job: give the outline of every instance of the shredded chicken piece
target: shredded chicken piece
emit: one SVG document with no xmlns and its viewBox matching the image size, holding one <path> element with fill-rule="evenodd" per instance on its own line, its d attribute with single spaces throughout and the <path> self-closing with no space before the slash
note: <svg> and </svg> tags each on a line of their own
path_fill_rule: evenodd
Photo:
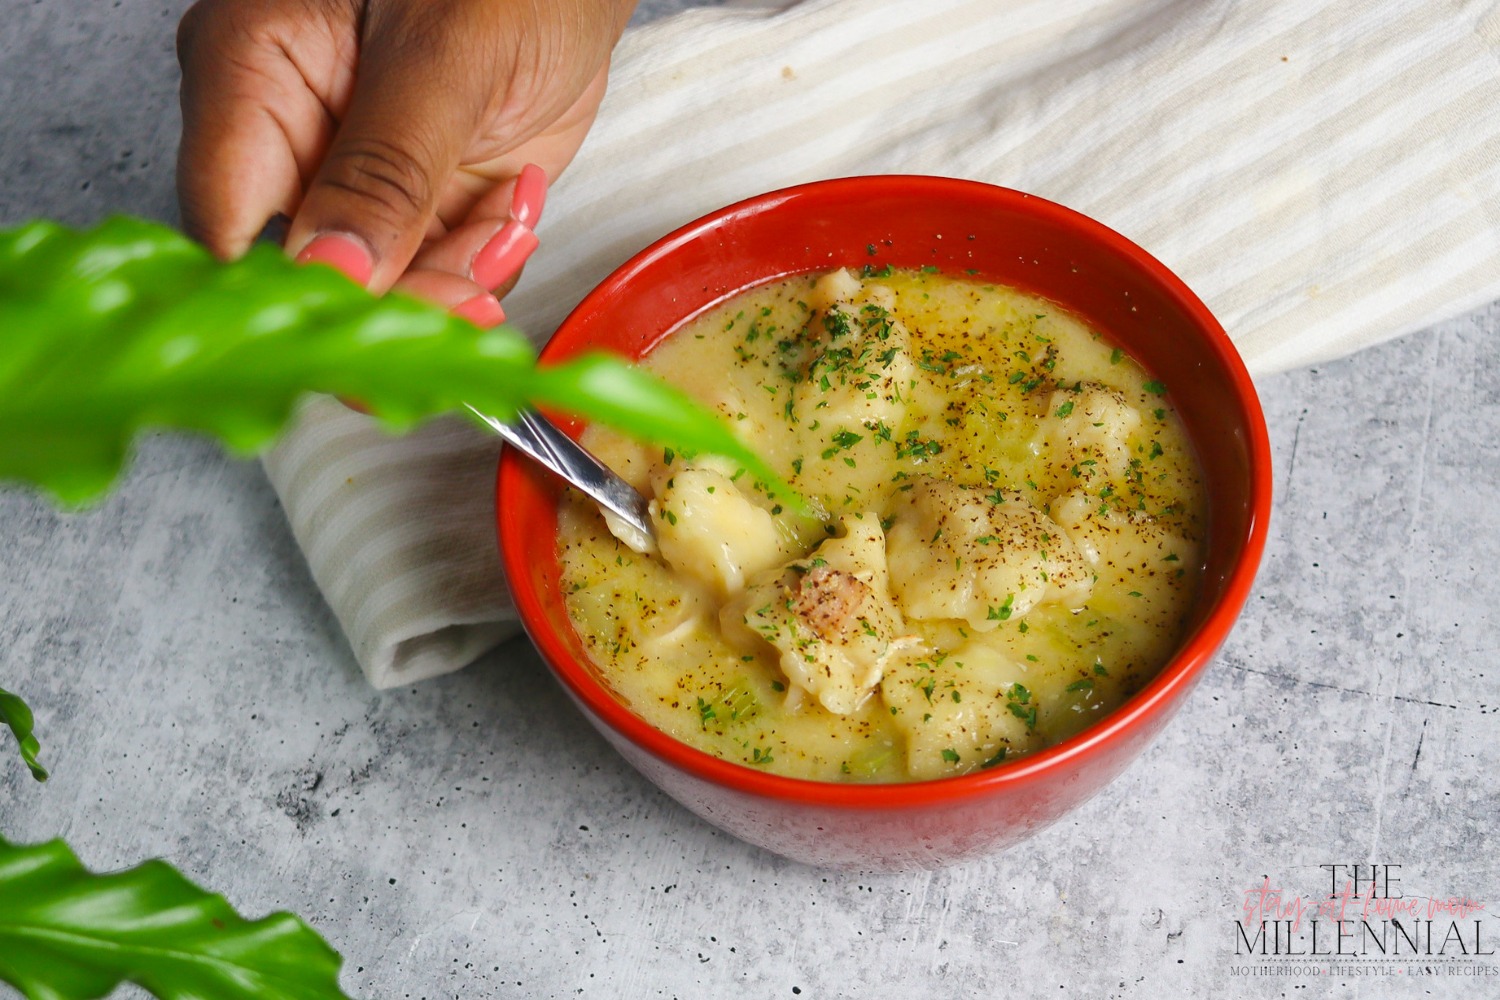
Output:
<svg viewBox="0 0 1500 1000">
<path fill-rule="evenodd" d="M 889 593 L 884 552 L 884 534 L 874 513 L 847 516 L 843 519 L 844 535 L 826 540 L 811 554 L 753 579 L 740 597 L 724 607 L 719 617 L 726 636 L 749 648 L 764 641 L 779 650 L 781 666 L 790 684 L 789 699 L 799 698 L 804 690 L 834 714 L 854 713 L 878 686 L 888 664 L 898 655 L 921 644 L 915 637 L 902 634 L 905 627 Z"/>
</svg>

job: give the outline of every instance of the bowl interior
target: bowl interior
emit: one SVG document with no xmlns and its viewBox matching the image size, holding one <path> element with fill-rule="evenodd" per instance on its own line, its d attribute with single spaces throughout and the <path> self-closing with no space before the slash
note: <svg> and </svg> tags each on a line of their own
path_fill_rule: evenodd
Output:
<svg viewBox="0 0 1500 1000">
<path fill-rule="evenodd" d="M 1071 756 L 1129 726 L 1149 723 L 1153 709 L 1190 684 L 1223 640 L 1245 599 L 1260 556 L 1270 504 L 1269 448 L 1258 400 L 1238 355 L 1207 308 L 1160 263 L 1117 233 L 1059 205 L 1007 189 L 947 178 L 884 176 L 823 182 L 777 192 L 731 206 L 665 237 L 617 270 L 580 304 L 542 353 L 551 362 L 597 347 L 638 358 L 685 321 L 746 288 L 787 275 L 870 264 L 910 268 L 929 266 L 1013 286 L 1053 301 L 1096 327 L 1166 384 L 1197 451 L 1208 484 L 1210 521 L 1203 585 L 1180 652 L 1149 685 L 1115 713 L 1070 740 L 1007 767 L 927 784 L 1021 780 L 1054 758 Z M 500 471 L 498 516 L 505 559 L 519 608 L 533 638 L 574 695 L 612 724 L 631 714 L 604 689 L 569 621 L 559 588 L 555 545 L 557 484 L 545 474 L 508 454 Z M 772 776 L 711 758 L 662 736 L 631 732 L 703 773 L 764 786 Z"/>
</svg>

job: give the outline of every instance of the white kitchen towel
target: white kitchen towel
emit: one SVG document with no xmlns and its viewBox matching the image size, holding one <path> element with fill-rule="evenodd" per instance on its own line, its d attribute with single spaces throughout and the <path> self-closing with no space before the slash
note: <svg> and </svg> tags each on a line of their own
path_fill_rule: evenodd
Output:
<svg viewBox="0 0 1500 1000">
<path fill-rule="evenodd" d="M 637 249 L 697 215 L 757 192 L 815 179 L 861 173 L 933 173 L 978 179 L 1031 192 L 1083 211 L 1130 237 L 1175 270 L 1214 309 L 1256 375 L 1338 356 L 1500 298 L 1500 6 L 1469 0 L 806 0 L 784 9 L 700 8 L 628 33 L 617 51 L 610 93 L 584 150 L 551 194 L 538 253 L 506 306 L 516 324 L 543 340 L 589 288 Z M 373 685 L 386 688 L 459 668 L 516 629 L 496 556 L 491 488 L 497 445 L 466 426 L 445 422 L 398 442 L 331 401 L 314 401 L 266 465 L 313 572 Z"/>
</svg>

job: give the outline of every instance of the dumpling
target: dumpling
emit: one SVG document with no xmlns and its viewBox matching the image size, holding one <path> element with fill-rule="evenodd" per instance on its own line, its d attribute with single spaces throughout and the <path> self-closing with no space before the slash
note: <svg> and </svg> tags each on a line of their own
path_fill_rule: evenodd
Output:
<svg viewBox="0 0 1500 1000">
<path fill-rule="evenodd" d="M 913 779 L 928 779 L 966 772 L 986 763 L 1001 763 L 1007 756 L 1032 750 L 1042 742 L 1034 730 L 1039 699 L 1029 687 L 1026 666 L 982 641 L 962 644 L 943 657 L 926 659 L 906 657 L 889 669 L 880 685 L 882 701 L 893 710 L 891 719 L 905 737 L 909 773 Z"/>
<path fill-rule="evenodd" d="M 741 492 L 730 477 L 715 469 L 695 467 L 663 468 L 654 473 L 655 497 L 649 505 L 655 520 L 658 548 L 664 561 L 675 570 L 706 584 L 722 598 L 740 592 L 748 577 L 779 564 L 785 557 L 780 531 L 771 513 Z"/>
<path fill-rule="evenodd" d="M 1075 388 L 1057 388 L 1047 396 L 1046 409 L 1039 422 L 1040 446 L 1051 459 L 1050 468 L 1059 492 L 1067 490 L 1071 484 L 1088 484 L 1098 477 L 1119 478 L 1126 473 L 1131 455 L 1128 437 L 1141 426 L 1141 413 L 1129 404 L 1122 392 L 1096 383 L 1082 382 Z"/>
<path fill-rule="evenodd" d="M 814 491 L 845 492 L 856 498 L 887 479 L 892 435 L 905 419 L 918 372 L 911 355 L 909 330 L 888 308 L 895 303 L 890 288 L 865 284 L 843 269 L 820 279 L 812 297 L 818 308 L 811 317 L 802 342 L 806 354 L 799 362 L 787 412 L 806 456 L 801 475 Z"/>
<path fill-rule="evenodd" d="M 1002 621 L 1022 617 L 1035 605 L 1051 601 L 1072 608 L 1080 607 L 1092 593 L 1094 574 L 1073 541 L 1047 516 L 1018 492 L 984 490 L 922 476 L 892 498 L 887 539 L 887 555 L 892 591 L 901 609 L 909 619 L 960 619 L 979 632 L 995 629 Z"/>
<path fill-rule="evenodd" d="M 843 715 L 856 711 L 877 687 L 888 664 L 904 651 L 918 646 L 918 639 L 903 634 L 904 624 L 890 597 L 885 562 L 885 539 L 877 516 L 867 513 L 842 518 L 843 535 L 826 540 L 812 554 L 754 579 L 741 596 L 724 607 L 719 618 L 725 635 L 743 644 L 768 643 L 779 651 L 779 664 L 795 691 L 810 694 L 830 712 Z"/>
<path fill-rule="evenodd" d="M 1080 488 L 1054 500 L 1050 506 L 1060 530 L 1072 541 L 1097 578 L 1113 586 L 1113 592 L 1126 591 L 1136 596 L 1134 603 L 1124 615 L 1159 629 L 1175 628 L 1175 610 L 1183 607 L 1183 593 L 1195 587 L 1201 553 L 1198 544 L 1179 533 L 1169 523 L 1144 512 L 1114 510 Z"/>
</svg>

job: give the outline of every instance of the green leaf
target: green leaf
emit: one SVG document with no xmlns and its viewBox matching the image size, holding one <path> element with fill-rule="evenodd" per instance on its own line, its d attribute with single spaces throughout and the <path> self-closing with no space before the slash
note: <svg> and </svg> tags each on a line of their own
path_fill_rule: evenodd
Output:
<svg viewBox="0 0 1500 1000">
<path fill-rule="evenodd" d="M 279 433 L 299 396 L 315 390 L 357 400 L 395 431 L 466 402 L 502 418 L 529 401 L 547 402 L 659 443 L 720 453 L 742 463 L 775 490 L 785 488 L 717 417 L 620 360 L 596 356 L 538 371 L 530 342 L 510 328 L 481 331 L 431 305 L 398 295 L 375 298 L 327 267 L 296 267 L 275 247 L 259 245 L 238 262 L 225 265 L 173 229 L 123 216 L 81 232 L 43 221 L 0 232 L 0 477 L 35 484 L 71 506 L 103 494 L 120 471 L 136 433 L 149 427 L 203 431 L 240 453 L 263 449 Z"/>
<path fill-rule="evenodd" d="M 774 496 L 788 497 L 800 502 L 800 498 L 759 456 L 736 437 L 727 424 L 710 415 L 686 395 L 641 370 L 601 353 L 590 353 L 561 364 L 537 370 L 527 387 L 531 399 L 573 413 L 583 414 L 638 438 L 673 443 L 678 451 L 713 453 L 740 462 Z"/>
<path fill-rule="evenodd" d="M 341 959 L 316 933 L 291 914 L 280 913 L 252 922 L 240 917 L 222 897 L 195 886 L 164 861 L 151 861 L 126 871 L 100 875 L 89 873 L 63 841 L 23 847 L 0 840 L 0 978 L 35 1000 L 66 1000 L 103 997 L 125 981 L 137 984 L 159 998 L 212 998 L 216 1000 L 316 1000 L 346 997 L 337 984 Z"/>
<path fill-rule="evenodd" d="M 47 781 L 48 771 L 38 763 L 39 742 L 33 734 L 34 719 L 28 705 L 17 695 L 0 688 L 0 724 L 8 725 L 18 742 L 21 756 L 37 781 Z"/>
</svg>

